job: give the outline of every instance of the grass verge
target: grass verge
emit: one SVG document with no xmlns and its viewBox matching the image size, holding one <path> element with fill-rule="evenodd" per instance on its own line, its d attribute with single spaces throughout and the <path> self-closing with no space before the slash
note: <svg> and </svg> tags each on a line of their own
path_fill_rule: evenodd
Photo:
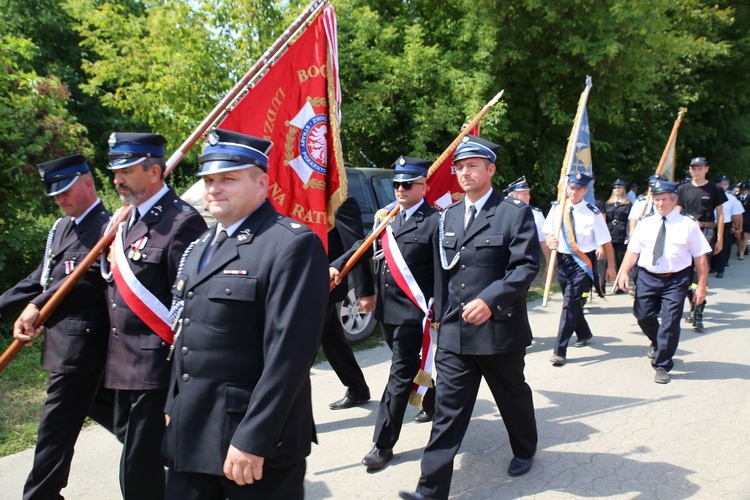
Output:
<svg viewBox="0 0 750 500">
<path fill-rule="evenodd" d="M 0 395 L 2 402 L 0 409 L 0 457 L 18 452 L 34 445 L 36 441 L 39 420 L 42 412 L 42 407 L 46 394 L 46 387 L 48 379 L 48 374 L 42 370 L 40 363 L 41 341 L 36 341 L 33 346 L 24 348 L 0 375 Z M 4 334 L 0 339 L 0 345 L 4 351 L 12 340 L 6 333 L 11 331 L 11 326 L 9 322 L 1 322 L 0 329 Z"/>
</svg>

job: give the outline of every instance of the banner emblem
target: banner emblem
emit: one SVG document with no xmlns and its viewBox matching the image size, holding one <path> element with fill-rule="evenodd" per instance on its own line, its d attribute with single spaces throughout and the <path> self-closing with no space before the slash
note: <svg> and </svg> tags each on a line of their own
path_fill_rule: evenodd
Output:
<svg viewBox="0 0 750 500">
<path fill-rule="evenodd" d="M 326 138 L 328 134 L 328 117 L 323 113 L 317 114 L 310 101 L 324 101 L 320 104 L 326 105 L 324 99 L 309 99 L 293 119 L 289 122 L 291 126 L 288 133 L 288 137 L 295 136 L 299 133 L 298 144 L 298 155 L 292 158 L 293 154 L 291 150 L 287 149 L 287 162 L 293 169 L 302 182 L 307 185 L 314 172 L 327 175 L 328 153 L 328 143 Z"/>
</svg>

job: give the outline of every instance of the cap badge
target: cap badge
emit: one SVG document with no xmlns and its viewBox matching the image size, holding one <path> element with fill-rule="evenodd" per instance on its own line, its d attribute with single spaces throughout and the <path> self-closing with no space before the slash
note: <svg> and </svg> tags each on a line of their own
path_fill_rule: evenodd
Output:
<svg viewBox="0 0 750 500">
<path fill-rule="evenodd" d="M 582 176 L 580 172 L 579 171 L 576 175 L 576 179 L 579 179 L 580 180 Z"/>
<path fill-rule="evenodd" d="M 112 132 L 108 140 L 108 145 L 111 147 L 115 147 L 117 143 L 116 133 Z"/>
<path fill-rule="evenodd" d="M 399 158 L 399 163 L 400 165 L 404 165 L 406 164 L 406 160 L 402 157 Z"/>
<path fill-rule="evenodd" d="M 220 138 L 219 138 L 218 134 L 214 131 L 212 131 L 207 137 L 206 139 L 209 145 L 214 146 L 219 143 Z"/>
</svg>

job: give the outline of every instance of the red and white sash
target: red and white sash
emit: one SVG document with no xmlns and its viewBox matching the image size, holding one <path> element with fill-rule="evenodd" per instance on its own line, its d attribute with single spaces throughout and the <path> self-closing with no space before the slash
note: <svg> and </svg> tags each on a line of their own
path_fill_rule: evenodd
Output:
<svg viewBox="0 0 750 500">
<path fill-rule="evenodd" d="M 173 341 L 173 332 L 168 320 L 169 309 L 138 280 L 130 267 L 129 261 L 124 250 L 124 228 L 126 223 L 124 222 L 119 225 L 117 233 L 112 246 L 112 274 L 119 292 L 132 311 L 155 333 L 166 342 L 171 345 Z"/>
<path fill-rule="evenodd" d="M 420 370 L 414 380 L 413 391 L 409 401 L 415 406 L 419 407 L 423 396 L 432 384 L 431 380 L 434 369 L 434 352 L 432 348 L 432 333 L 431 324 L 433 317 L 433 298 L 426 299 L 411 271 L 405 261 L 394 239 L 392 226 L 388 225 L 382 234 L 381 239 L 384 256 L 392 276 L 399 287 L 407 296 L 425 315 L 422 323 L 423 331 Z"/>
</svg>

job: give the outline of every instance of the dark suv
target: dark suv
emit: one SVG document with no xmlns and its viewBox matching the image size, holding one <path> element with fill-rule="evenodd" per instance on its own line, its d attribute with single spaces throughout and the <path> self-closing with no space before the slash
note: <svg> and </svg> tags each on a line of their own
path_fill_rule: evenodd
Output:
<svg viewBox="0 0 750 500">
<path fill-rule="evenodd" d="M 375 212 L 379 209 L 396 200 L 392 186 L 393 170 L 373 168 L 355 168 L 347 165 L 346 171 L 348 182 L 348 194 L 358 200 L 366 234 L 372 229 Z M 368 337 L 374 330 L 376 323 L 371 314 L 364 314 L 359 311 L 358 304 L 359 300 L 354 289 L 350 289 L 346 299 L 337 305 L 337 310 L 346 335 L 347 343 L 356 343 Z M 202 183 L 198 181 L 182 195 L 183 199 L 197 208 L 207 221 L 209 227 L 214 223 L 214 219 L 204 208 L 202 196 L 203 188 Z"/>
</svg>

